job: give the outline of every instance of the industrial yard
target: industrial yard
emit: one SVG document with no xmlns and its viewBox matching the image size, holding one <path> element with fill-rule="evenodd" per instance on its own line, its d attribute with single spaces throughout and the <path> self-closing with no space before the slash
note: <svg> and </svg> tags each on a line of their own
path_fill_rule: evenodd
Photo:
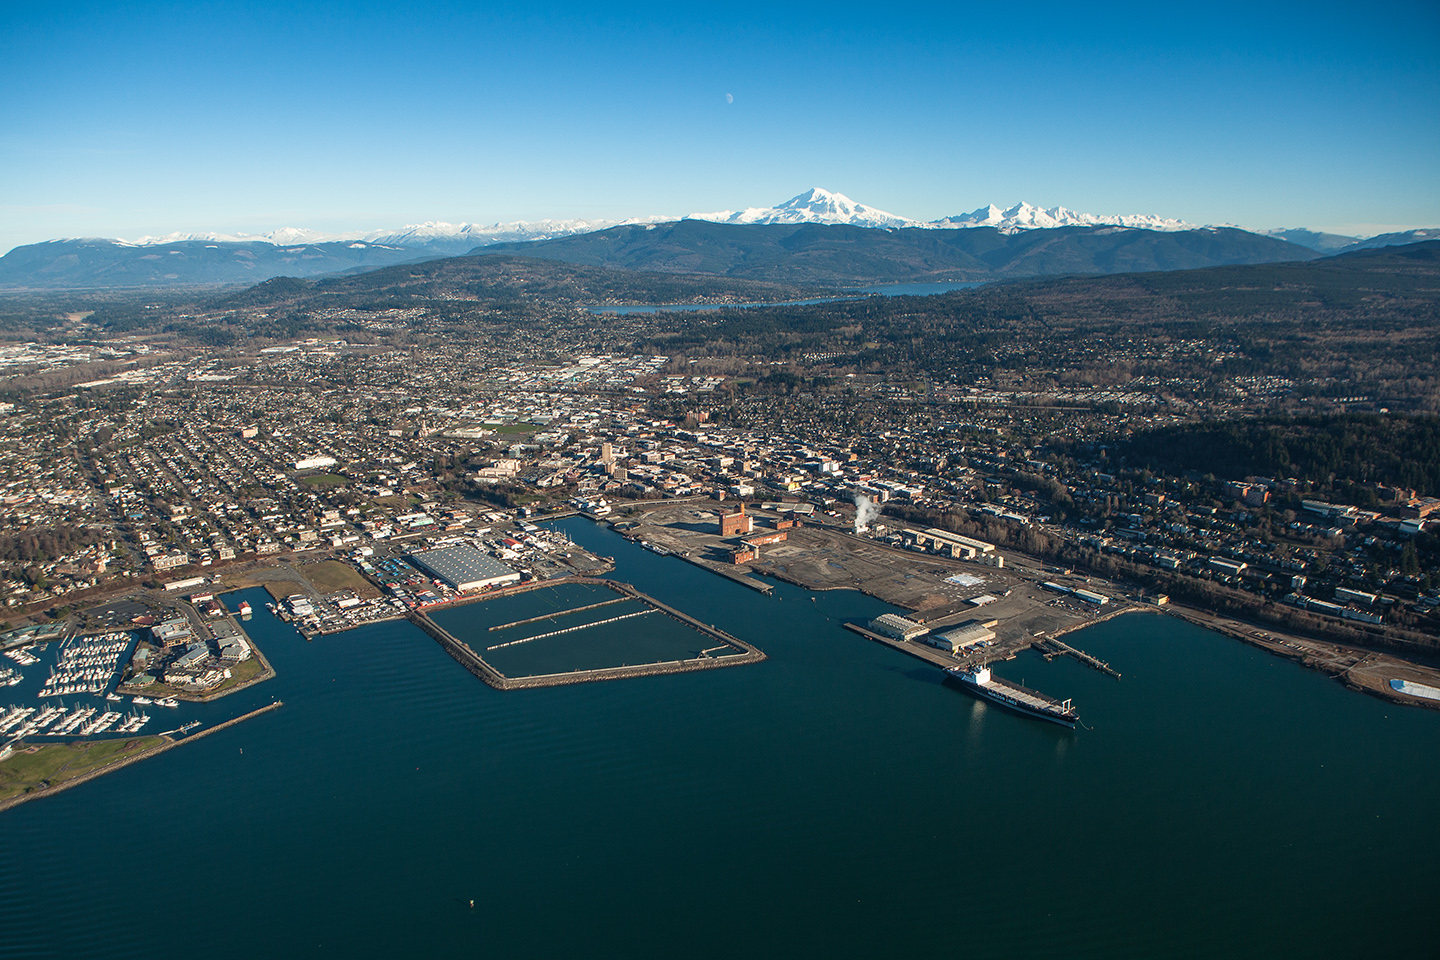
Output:
<svg viewBox="0 0 1440 960">
<path fill-rule="evenodd" d="M 783 528 L 785 540 L 760 547 L 756 558 L 739 565 L 731 561 L 741 538 L 720 536 L 720 517 L 734 514 L 739 507 L 711 500 L 694 503 L 673 503 L 638 509 L 618 520 L 615 527 L 629 537 L 731 577 L 741 576 L 755 582 L 769 576 L 813 590 L 855 589 L 912 612 L 911 617 L 937 631 L 972 620 L 993 623 L 994 640 L 982 649 L 987 660 L 1007 657 L 1043 638 L 1058 636 L 1136 606 L 1113 585 L 1039 566 L 1023 557 L 1005 557 L 1003 567 L 992 556 L 983 562 L 956 560 L 917 548 L 903 548 L 897 544 L 915 540 L 915 532 L 893 526 L 874 535 L 855 534 L 848 519 L 819 515 Z M 745 508 L 753 521 L 749 539 L 786 521 L 785 504 L 778 509 Z M 1098 600 L 1086 600 L 1073 591 L 1082 590 Z"/>
</svg>

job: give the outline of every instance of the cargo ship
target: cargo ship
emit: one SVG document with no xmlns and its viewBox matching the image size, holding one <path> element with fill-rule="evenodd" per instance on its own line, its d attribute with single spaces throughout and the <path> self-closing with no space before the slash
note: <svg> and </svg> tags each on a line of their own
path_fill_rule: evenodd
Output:
<svg viewBox="0 0 1440 960">
<path fill-rule="evenodd" d="M 993 676 L 988 666 L 980 666 L 968 669 L 964 667 L 948 667 L 945 672 L 959 682 L 963 687 L 976 696 L 1023 715 L 1050 721 L 1073 729 L 1078 720 L 1078 716 L 1069 699 L 1058 701 L 1032 690 Z"/>
</svg>

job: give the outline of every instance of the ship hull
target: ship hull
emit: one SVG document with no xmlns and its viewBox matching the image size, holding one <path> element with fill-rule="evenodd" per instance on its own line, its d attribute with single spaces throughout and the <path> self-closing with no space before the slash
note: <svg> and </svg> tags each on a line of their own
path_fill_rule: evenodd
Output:
<svg viewBox="0 0 1440 960">
<path fill-rule="evenodd" d="M 961 675 L 951 674 L 955 684 L 974 696 L 1018 715 L 1046 721 L 1060 725 L 1072 730 L 1078 721 L 1078 717 L 1073 711 L 1047 710 L 1035 707 L 1018 700 L 1005 693 L 1003 686 L 979 685 Z"/>
</svg>

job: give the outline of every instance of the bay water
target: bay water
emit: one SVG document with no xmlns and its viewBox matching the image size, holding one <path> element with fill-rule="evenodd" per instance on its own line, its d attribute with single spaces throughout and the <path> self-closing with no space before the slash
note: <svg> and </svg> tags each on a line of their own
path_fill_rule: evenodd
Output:
<svg viewBox="0 0 1440 960">
<path fill-rule="evenodd" d="M 1068 638 L 1124 672 L 1119 682 L 1073 662 L 1023 655 L 995 672 L 1076 704 L 1085 726 L 1074 731 L 999 711 L 942 682 L 940 671 L 840 628 L 891 608 L 850 590 L 814 594 L 780 584 L 768 598 L 675 558 L 655 556 L 580 518 L 560 522 L 579 544 L 617 559 L 615 577 L 761 647 L 771 659 L 735 669 L 502 693 L 481 684 L 408 622 L 378 624 L 308 642 L 265 611 L 263 591 L 245 593 L 257 612 L 246 627 L 278 671 L 276 679 L 184 713 L 212 724 L 278 698 L 284 707 L 65 792 L 0 813 L 0 956 L 121 958 L 345 956 L 642 957 L 1337 957 L 1434 954 L 1440 713 L 1393 706 L 1229 639 L 1159 614 L 1126 615 Z"/>
</svg>

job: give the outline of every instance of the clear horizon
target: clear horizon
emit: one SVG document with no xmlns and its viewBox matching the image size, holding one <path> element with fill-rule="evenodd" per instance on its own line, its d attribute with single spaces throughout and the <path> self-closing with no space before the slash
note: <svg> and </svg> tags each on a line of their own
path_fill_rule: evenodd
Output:
<svg viewBox="0 0 1440 960">
<path fill-rule="evenodd" d="M 1340 5 L 1117 7 L 1095 12 L 1049 4 L 1016 13 L 982 9 L 927 13 L 831 5 L 774 10 L 741 5 L 707 16 L 656 6 L 556 6 L 541 18 L 486 6 L 346 4 L 223 4 L 9 5 L 0 14 L 0 74 L 10 92 L 0 127 L 0 249 L 62 237 L 136 237 L 205 232 L 258 234 L 290 226 L 335 233 L 395 228 L 430 221 L 490 223 L 576 218 L 612 220 L 772 205 L 816 184 L 878 209 L 922 221 L 1020 202 L 1097 214 L 1143 214 L 1258 230 L 1294 227 L 1358 236 L 1440 225 L 1440 71 L 1432 57 L 1440 10 L 1425 2 L 1362 11 Z"/>
</svg>

